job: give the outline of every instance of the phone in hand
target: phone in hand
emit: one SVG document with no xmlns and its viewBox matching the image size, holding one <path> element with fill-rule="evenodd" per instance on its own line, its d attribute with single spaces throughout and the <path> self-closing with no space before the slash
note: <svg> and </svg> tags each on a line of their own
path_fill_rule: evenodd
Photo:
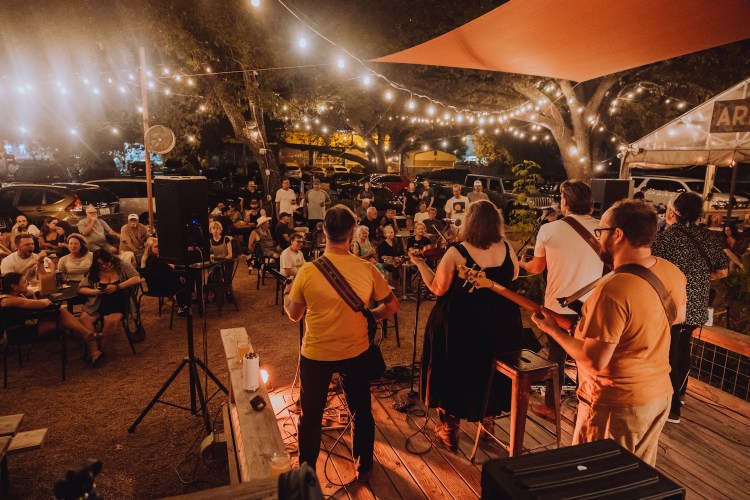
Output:
<svg viewBox="0 0 750 500">
<path fill-rule="evenodd" d="M 108 283 L 100 283 L 98 287 L 100 291 L 105 291 L 109 285 Z"/>
</svg>

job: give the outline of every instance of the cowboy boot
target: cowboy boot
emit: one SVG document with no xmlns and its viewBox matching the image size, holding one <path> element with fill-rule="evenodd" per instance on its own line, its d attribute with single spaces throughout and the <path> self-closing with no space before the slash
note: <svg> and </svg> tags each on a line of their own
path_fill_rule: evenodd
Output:
<svg viewBox="0 0 750 500">
<path fill-rule="evenodd" d="M 433 430 L 434 441 L 438 445 L 454 452 L 458 450 L 458 446 L 460 426 L 460 419 L 439 410 L 439 415 L 441 423 L 436 425 Z"/>
<path fill-rule="evenodd" d="M 482 433 L 481 438 L 483 442 L 487 443 L 495 441 L 491 436 L 494 436 L 495 424 L 495 419 L 494 415 L 489 417 L 484 417 L 481 421 L 479 425 L 481 425 L 485 432 Z"/>
</svg>

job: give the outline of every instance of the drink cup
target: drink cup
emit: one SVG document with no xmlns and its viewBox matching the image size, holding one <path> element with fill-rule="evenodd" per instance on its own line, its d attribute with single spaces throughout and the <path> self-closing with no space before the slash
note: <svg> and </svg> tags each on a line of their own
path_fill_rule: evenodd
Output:
<svg viewBox="0 0 750 500">
<path fill-rule="evenodd" d="M 240 341 L 237 343 L 236 350 L 236 355 L 239 360 L 242 360 L 246 354 L 250 351 L 249 343 L 246 341 Z"/>
<path fill-rule="evenodd" d="M 270 457 L 269 462 L 269 472 L 272 477 L 277 477 L 284 473 L 291 471 L 291 464 L 290 457 L 288 453 L 280 453 L 276 452 Z"/>
</svg>

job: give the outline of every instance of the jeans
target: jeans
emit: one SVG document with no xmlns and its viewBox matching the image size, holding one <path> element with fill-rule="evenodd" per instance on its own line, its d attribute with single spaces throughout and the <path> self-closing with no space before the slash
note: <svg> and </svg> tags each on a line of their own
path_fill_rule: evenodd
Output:
<svg viewBox="0 0 750 500">
<path fill-rule="evenodd" d="M 674 392 L 672 398 L 670 413 L 674 413 L 679 417 L 681 408 L 680 397 L 686 393 L 687 384 L 691 362 L 690 355 L 692 332 L 698 327 L 694 325 L 680 324 L 671 327 L 671 338 L 669 354 L 669 360 L 671 369 L 670 378 Z"/>
<path fill-rule="evenodd" d="M 306 462 L 310 467 L 315 468 L 320 449 L 322 417 L 326 405 L 328 389 L 333 373 L 339 373 L 347 404 L 351 413 L 353 438 L 353 455 L 358 472 L 367 472 L 372 468 L 373 462 L 374 435 L 375 425 L 371 409 L 370 382 L 365 362 L 366 352 L 356 357 L 337 361 L 317 361 L 300 356 L 301 410 L 299 429 L 299 441 L 300 463 Z"/>
</svg>

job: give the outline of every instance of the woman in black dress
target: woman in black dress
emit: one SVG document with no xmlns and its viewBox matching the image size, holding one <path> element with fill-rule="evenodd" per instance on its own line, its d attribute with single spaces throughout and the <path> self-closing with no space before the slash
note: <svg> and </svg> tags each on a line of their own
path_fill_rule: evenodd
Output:
<svg viewBox="0 0 750 500">
<path fill-rule="evenodd" d="M 495 415 L 510 408 L 511 381 L 495 373 L 493 360 L 498 354 L 521 349 L 522 327 L 521 314 L 517 305 L 488 289 L 478 289 L 473 292 L 457 274 L 458 265 L 477 266 L 486 272 L 488 278 L 507 287 L 518 276 L 518 263 L 514 253 L 503 237 L 503 222 L 501 214 L 491 202 L 483 200 L 470 205 L 461 227 L 462 243 L 448 248 L 435 273 L 419 257 L 412 254 L 411 259 L 418 267 L 426 286 L 438 297 L 426 326 L 422 363 L 420 395 L 429 408 L 437 408 L 440 423 L 434 429 L 435 442 L 454 451 L 458 446 L 460 420 L 479 421 L 482 417 L 482 407 L 488 382 L 492 379 L 492 394 L 486 415 Z M 481 423 L 491 430 L 494 422 L 491 417 Z"/>
</svg>

